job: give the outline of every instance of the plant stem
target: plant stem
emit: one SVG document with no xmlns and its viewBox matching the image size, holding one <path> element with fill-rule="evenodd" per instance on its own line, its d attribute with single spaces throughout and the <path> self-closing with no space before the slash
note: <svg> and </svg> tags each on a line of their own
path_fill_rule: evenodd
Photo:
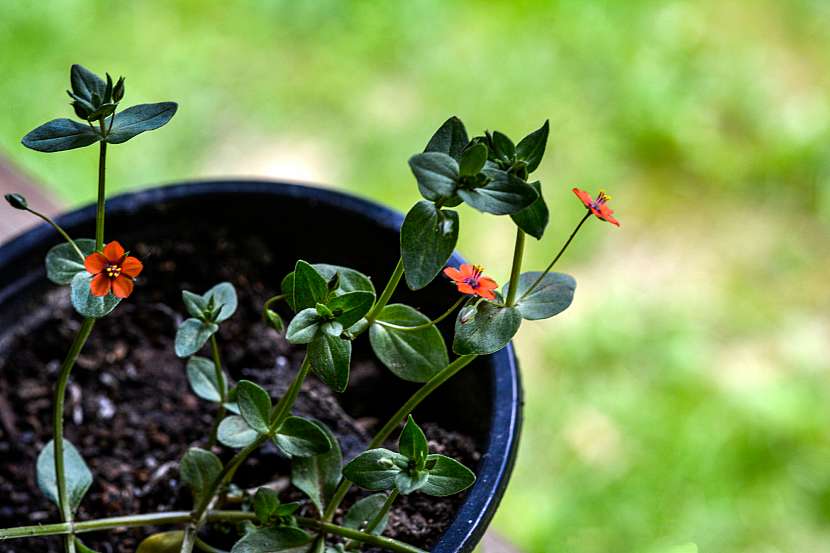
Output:
<svg viewBox="0 0 830 553">
<path fill-rule="evenodd" d="M 212 358 L 214 363 L 215 372 L 215 376 L 220 396 L 219 406 L 209 440 L 208 445 L 208 449 L 212 448 L 217 443 L 217 434 L 219 425 L 225 415 L 225 404 L 227 400 L 226 393 L 226 385 L 215 332 L 210 338 Z"/>
<path fill-rule="evenodd" d="M 107 146 L 106 138 L 100 141 L 98 184 L 97 210 L 96 215 L 96 250 L 100 250 L 103 248 L 104 236 L 105 204 L 105 198 L 106 196 L 105 189 L 106 156 Z M 99 121 L 102 133 L 105 137 L 103 118 Z"/>
<path fill-rule="evenodd" d="M 577 225 L 563 246 L 545 270 L 537 279 L 523 294 L 519 299 L 520 301 L 533 291 L 542 281 L 544 278 L 550 271 L 566 250 L 584 223 L 593 213 L 589 210 Z"/>
<path fill-rule="evenodd" d="M 382 310 L 387 304 L 398 285 L 404 273 L 403 261 L 400 257 L 390 278 L 380 296 L 371 310 L 366 317 L 368 322 L 367 329 L 376 319 Z"/>
<path fill-rule="evenodd" d="M 379 325 L 402 331 L 415 331 L 424 329 L 439 323 L 447 317 L 459 306 L 469 298 L 466 296 L 461 296 L 450 308 L 438 317 L 425 323 L 414 326 L 404 326 L 386 322 L 384 321 L 376 321 Z"/>
<path fill-rule="evenodd" d="M 266 301 L 263 306 L 263 312 L 264 312 L 269 308 L 271 304 L 284 299 L 288 296 L 285 294 L 281 294 L 273 296 L 267 300 Z"/>
<path fill-rule="evenodd" d="M 37 211 L 27 207 L 26 211 L 40 218 L 52 226 L 73 248 L 79 256 L 82 262 L 86 258 L 75 241 L 65 232 L 65 230 L 56 223 L 49 217 Z"/>
<path fill-rule="evenodd" d="M 505 302 L 506 306 L 514 306 L 521 269 L 525 243 L 525 232 L 517 226 L 517 232 L 510 278 L 508 289 L 508 295 Z"/>
<path fill-rule="evenodd" d="M 436 389 L 475 359 L 478 355 L 465 355 L 457 358 L 436 374 L 413 394 L 389 419 L 368 445 L 368 449 L 373 449 L 381 446 L 390 435 L 411 412 L 427 397 Z M 341 482 L 323 514 L 323 521 L 331 521 L 339 505 L 347 493 L 351 485 L 350 481 L 344 478 Z"/>
<path fill-rule="evenodd" d="M 398 489 L 392 489 L 392 491 L 388 494 L 384 503 L 381 508 L 372 520 L 368 522 L 366 526 L 360 530 L 368 534 L 373 534 L 374 531 L 388 513 L 399 494 Z M 345 550 L 355 549 L 359 543 L 355 540 L 351 540 L 345 544 Z"/>
<path fill-rule="evenodd" d="M 297 517 L 298 524 L 305 527 L 327 533 L 337 535 L 398 553 L 426 553 L 425 551 L 411 545 L 389 538 L 374 535 L 314 519 L 302 517 Z"/>
<path fill-rule="evenodd" d="M 64 461 L 63 419 L 66 390 L 71 372 L 79 354 L 88 339 L 95 322 L 95 318 L 85 318 L 61 366 L 55 388 L 53 419 L 53 442 L 54 464 L 61 517 L 64 522 L 71 524 L 73 520 L 73 512 L 68 497 Z M 75 546 L 73 536 L 68 536 L 66 542 L 67 552 L 75 552 Z"/>
<path fill-rule="evenodd" d="M 208 544 L 201 539 L 196 536 L 195 543 L 195 547 L 206 553 L 229 553 L 223 550 L 212 546 Z"/>
<path fill-rule="evenodd" d="M 186 511 L 167 512 L 122 516 L 70 523 L 68 522 L 0 529 L 0 542 L 11 539 L 85 533 L 89 532 L 131 527 L 156 526 L 179 524 L 189 521 L 192 513 Z M 239 522 L 256 519 L 255 513 L 239 511 L 209 511 L 206 517 L 208 521 L 220 521 Z"/>
</svg>

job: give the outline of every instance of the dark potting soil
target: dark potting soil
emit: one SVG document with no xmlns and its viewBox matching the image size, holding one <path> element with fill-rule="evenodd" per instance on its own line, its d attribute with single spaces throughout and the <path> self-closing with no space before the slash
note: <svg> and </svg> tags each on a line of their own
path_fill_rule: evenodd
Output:
<svg viewBox="0 0 830 553">
<path fill-rule="evenodd" d="M 240 300 L 237 314 L 223 324 L 218 337 L 225 367 L 233 380 L 248 378 L 266 387 L 274 398 L 283 394 L 304 355 L 259 320 L 263 300 L 278 292 L 279 277 L 291 268 L 287 260 L 276 261 L 266 246 L 254 240 L 235 241 L 227 231 L 215 228 L 192 239 L 188 237 L 128 245 L 146 264 L 134 295 L 96 325 L 76 365 L 68 391 L 65 435 L 81 452 L 95 479 L 79 510 L 78 520 L 171 510 L 189 510 L 192 506 L 189 492 L 180 486 L 177 463 L 189 446 L 204 446 L 215 408 L 192 394 L 185 376 L 185 362 L 173 353 L 173 337 L 184 312 L 180 297 L 182 288 L 200 292 L 225 279 L 236 285 Z M 52 391 L 58 368 L 81 322 L 68 303 L 68 290 L 56 288 L 0 341 L 0 528 L 59 521 L 57 508 L 41 494 L 34 479 L 37 453 L 51 437 Z M 339 397 L 312 377 L 307 379 L 294 412 L 326 423 L 338 437 L 347 460 L 361 451 L 381 421 L 364 398 L 386 401 L 390 375 L 373 361 L 365 348 L 356 347 L 348 395 Z M 448 525 L 465 495 L 434 499 L 417 493 L 398 499 L 385 534 L 429 550 Z M 290 464 L 270 443 L 259 450 L 239 472 L 235 482 L 244 489 L 270 483 L 283 490 L 284 500 L 304 498 L 289 485 Z M 421 420 L 433 451 L 453 456 L 475 470 L 481 447 L 472 437 Z M 85 543 L 100 553 L 131 553 L 152 528 L 82 534 Z M 17 539 L 0 544 L 2 553 L 61 552 L 60 538 Z M 344 503 L 346 507 L 366 493 L 354 488 Z M 197 250 L 213 252 L 210 260 L 196 254 Z M 302 511 L 310 516 L 312 507 L 305 505 Z M 384 415 L 398 405 L 381 408 Z M 224 450 L 220 453 L 226 460 L 231 452 Z"/>
</svg>

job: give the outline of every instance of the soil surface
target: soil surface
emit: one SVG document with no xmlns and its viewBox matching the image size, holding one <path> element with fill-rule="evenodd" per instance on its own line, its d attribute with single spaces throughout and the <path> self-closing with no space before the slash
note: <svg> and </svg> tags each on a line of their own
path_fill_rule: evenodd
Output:
<svg viewBox="0 0 830 553">
<path fill-rule="evenodd" d="M 212 229 L 206 236 L 128 245 L 146 264 L 133 296 L 118 307 L 112 315 L 98 322 L 76 365 L 67 395 L 66 436 L 81 452 L 95 478 L 77 517 L 83 519 L 192 508 L 189 493 L 180 487 L 177 462 L 190 445 L 205 446 L 215 409 L 191 393 L 185 375 L 185 362 L 173 353 L 174 332 L 185 311 L 180 297 L 181 287 L 200 293 L 224 279 L 236 285 L 240 300 L 238 312 L 221 326 L 219 341 L 225 367 L 233 380 L 250 379 L 268 388 L 273 398 L 282 395 L 304 355 L 260 321 L 259 310 L 265 298 L 277 293 L 281 275 L 290 269 L 289 260 L 274 260 L 270 249 L 255 240 L 236 241 L 223 229 Z M 34 469 L 38 452 L 51 437 L 51 396 L 57 370 L 81 322 L 68 303 L 68 289 L 56 288 L 0 342 L 0 528 L 59 521 L 58 511 L 37 488 Z M 361 398 L 388 395 L 389 374 L 358 347 L 352 365 L 351 388 L 346 402 L 314 378 L 307 379 L 294 413 L 320 420 L 336 432 L 347 460 L 362 451 L 380 420 Z M 448 525 L 465 495 L 437 499 L 416 493 L 400 499 L 393 509 L 386 535 L 429 549 Z M 289 464 L 269 441 L 239 472 L 235 482 L 244 489 L 270 483 L 284 489 L 285 500 L 304 498 L 288 484 Z M 482 447 L 472 437 L 421 420 L 433 451 L 453 456 L 475 470 Z M 131 553 L 152 528 L 83 534 L 84 543 L 102 553 Z M 0 544 L 0 553 L 58 552 L 63 549 L 59 538 L 19 539 Z M 347 506 L 366 493 L 354 489 L 343 505 Z M 197 251 L 213 251 L 211 259 L 197 255 Z M 231 451 L 215 449 L 226 459 Z M 215 545 L 229 547 L 230 540 Z"/>
</svg>

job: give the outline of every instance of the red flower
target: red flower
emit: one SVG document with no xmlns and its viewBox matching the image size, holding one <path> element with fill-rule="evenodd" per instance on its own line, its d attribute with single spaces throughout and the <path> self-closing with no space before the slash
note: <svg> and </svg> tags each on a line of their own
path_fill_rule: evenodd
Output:
<svg viewBox="0 0 830 553">
<path fill-rule="evenodd" d="M 496 297 L 493 291 L 498 287 L 497 283 L 491 278 L 482 276 L 483 270 L 480 266 L 475 266 L 468 264 L 463 264 L 457 269 L 450 267 L 444 269 L 444 274 L 455 282 L 460 293 L 471 295 L 476 295 L 492 301 Z"/>
<path fill-rule="evenodd" d="M 600 191 L 595 201 L 587 192 L 577 188 L 573 188 L 573 192 L 594 215 L 600 219 L 613 224 L 619 227 L 620 224 L 613 216 L 614 211 L 607 206 L 607 202 L 612 198 L 603 191 Z"/>
<path fill-rule="evenodd" d="M 133 292 L 134 278 L 138 276 L 144 267 L 136 257 L 127 256 L 123 247 L 116 240 L 105 245 L 103 252 L 93 252 L 85 258 L 85 269 L 93 275 L 90 285 L 93 296 L 105 296 L 111 291 L 118 298 L 126 298 Z"/>
</svg>

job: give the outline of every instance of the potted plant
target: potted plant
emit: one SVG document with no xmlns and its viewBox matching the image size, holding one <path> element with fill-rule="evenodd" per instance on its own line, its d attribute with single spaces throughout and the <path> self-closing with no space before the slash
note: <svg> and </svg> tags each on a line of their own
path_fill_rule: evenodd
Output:
<svg viewBox="0 0 830 553">
<path fill-rule="evenodd" d="M 541 238 L 549 217 L 538 182 L 527 182 L 545 152 L 548 123 L 516 144 L 499 131 L 469 139 L 461 121 L 451 117 L 409 163 L 423 197 L 404 218 L 368 202 L 330 191 L 264 182 L 217 182 L 161 188 L 106 201 L 105 170 L 107 147 L 166 124 L 177 110 L 174 103 L 141 105 L 119 111 L 125 85 L 73 65 L 71 75 L 73 108 L 86 123 L 58 119 L 35 129 L 22 140 L 29 147 L 50 153 L 99 143 L 98 205 L 51 221 L 17 194 L 6 198 L 11 205 L 44 218 L 64 239 L 59 245 L 43 226 L 0 249 L 0 319 L 3 323 L 0 454 L 18 463 L 2 463 L 12 514 L 17 524 L 0 530 L 0 541 L 16 539 L 15 550 L 59 550 L 218 551 L 247 552 L 382 549 L 397 551 L 470 551 L 481 536 L 501 497 L 515 456 L 520 420 L 520 392 L 517 369 L 509 342 L 524 320 L 549 318 L 569 307 L 576 283 L 570 276 L 550 271 L 590 215 L 616 224 L 603 193 L 596 199 L 574 189 L 588 210 L 545 271 L 521 273 L 526 233 Z M 515 254 L 504 287 L 453 254 L 460 226 L 456 206 L 462 201 L 489 215 L 511 215 L 517 226 Z M 50 514 L 32 493 L 31 460 L 36 456 L 36 485 L 58 509 L 61 522 L 42 524 Z M 49 288 L 37 266 L 44 253 L 48 279 L 70 290 Z M 61 347 L 69 349 L 59 366 L 48 365 Z M 61 536 L 61 541 L 43 542 L 45 536 Z M 99 472 L 105 481 L 90 489 Z"/>
</svg>

